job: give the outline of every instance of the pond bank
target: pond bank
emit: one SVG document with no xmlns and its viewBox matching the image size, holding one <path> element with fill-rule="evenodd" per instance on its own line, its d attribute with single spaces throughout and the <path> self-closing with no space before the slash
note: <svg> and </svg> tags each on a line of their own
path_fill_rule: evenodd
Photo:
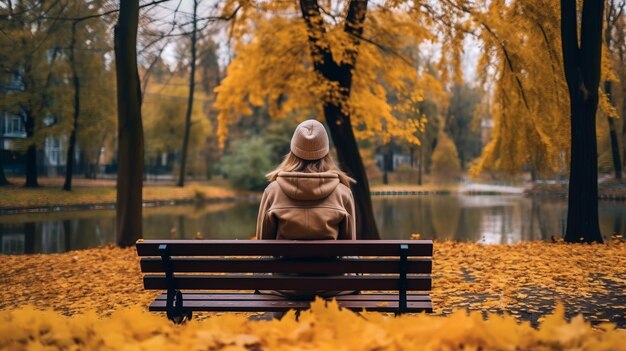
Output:
<svg viewBox="0 0 626 351">
<path fill-rule="evenodd" d="M 45 178 L 39 182 L 43 185 L 38 188 L 26 188 L 16 185 L 0 187 L 0 215 L 26 213 L 43 213 L 69 211 L 114 209 L 116 198 L 115 180 L 95 180 L 77 179 L 73 190 L 69 192 L 61 190 L 62 179 Z M 387 185 L 377 184 L 371 186 L 371 195 L 376 196 L 421 195 L 444 195 L 457 194 L 480 195 L 526 195 L 536 197 L 567 198 L 567 186 L 560 184 L 537 184 L 525 186 L 512 186 L 470 183 L 457 183 L 459 184 L 425 185 L 397 184 Z M 173 205 L 196 204 L 241 200 L 256 199 L 260 197 L 260 193 L 233 189 L 224 181 L 206 183 L 190 183 L 182 188 L 169 184 L 146 182 L 143 191 L 144 207 L 155 207 Z M 603 182 L 599 186 L 599 199 L 603 200 L 626 201 L 626 183 Z M 13 184 L 19 184 L 14 179 Z"/>
<path fill-rule="evenodd" d="M 69 211 L 115 209 L 116 194 L 115 180 L 91 180 L 79 179 L 71 192 L 63 191 L 58 183 L 58 179 L 52 178 L 40 181 L 42 186 L 38 188 L 25 188 L 15 185 L 0 187 L 0 215 L 9 214 Z M 147 183 L 143 189 L 143 207 L 150 207 L 198 203 L 209 203 L 225 201 L 232 201 L 256 196 L 258 194 L 234 189 L 224 183 L 189 183 L 184 187 L 177 187 L 169 184 Z"/>
<path fill-rule="evenodd" d="M 603 181 L 598 184 L 598 198 L 601 200 L 626 201 L 626 182 L 618 182 L 614 180 L 606 180 L 608 181 Z M 560 198 L 568 198 L 568 188 L 567 184 L 551 183 L 538 183 L 532 186 L 526 193 L 531 196 L 551 197 Z"/>
<path fill-rule="evenodd" d="M 484 184 L 466 182 L 457 184 L 445 185 L 376 185 L 371 187 L 371 195 L 442 195 L 459 194 L 482 195 L 512 195 L 516 194 L 521 195 L 526 191 L 527 187 L 519 186 L 511 186 Z"/>
<path fill-rule="evenodd" d="M 522 195 L 536 197 L 546 197 L 564 199 L 568 198 L 568 189 L 567 184 L 551 183 L 539 183 L 515 186 L 484 184 L 467 182 L 456 185 L 444 185 L 440 186 L 434 185 L 419 186 L 415 185 L 376 185 L 371 187 L 371 191 L 372 195 L 394 196 L 395 195 L 443 195 L 456 194 L 479 195 Z M 626 182 L 618 182 L 612 180 L 599 183 L 598 188 L 598 200 L 621 201 L 626 201 Z"/>
</svg>

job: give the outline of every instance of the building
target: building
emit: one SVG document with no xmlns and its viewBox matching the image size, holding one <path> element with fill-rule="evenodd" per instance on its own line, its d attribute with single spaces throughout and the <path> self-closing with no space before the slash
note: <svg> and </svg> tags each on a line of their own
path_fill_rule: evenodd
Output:
<svg viewBox="0 0 626 351">
<path fill-rule="evenodd" d="M 9 175 L 24 175 L 25 166 L 24 147 L 20 142 L 25 140 L 27 136 L 23 118 L 19 113 L 9 112 L 0 105 L 0 154 L 5 173 Z M 48 176 L 54 176 L 63 174 L 66 163 L 67 138 L 60 136 L 47 136 L 44 141 L 43 147 L 38 148 L 38 174 Z M 10 94 L 23 90 L 24 88 L 18 75 L 5 75 L 4 79 L 0 80 L 0 94 Z M 55 118 L 51 117 L 46 117 L 43 122 L 48 126 L 52 125 L 57 122 Z M 75 157 L 77 166 L 82 162 L 80 155 L 80 147 L 77 145 Z"/>
</svg>

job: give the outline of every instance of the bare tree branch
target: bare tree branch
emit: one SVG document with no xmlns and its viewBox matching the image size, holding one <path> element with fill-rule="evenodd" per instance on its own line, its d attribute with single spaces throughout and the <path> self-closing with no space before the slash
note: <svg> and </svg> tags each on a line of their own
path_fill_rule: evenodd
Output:
<svg viewBox="0 0 626 351">
<path fill-rule="evenodd" d="M 102 13 L 91 15 L 84 16 L 80 17 L 53 17 L 43 16 L 39 19 L 57 20 L 62 21 L 68 21 L 79 22 L 90 19 L 104 17 L 108 16 L 112 14 L 120 12 L 119 7 Z M 169 0 L 156 0 L 149 3 L 138 6 L 141 9 L 152 6 L 157 5 L 164 2 L 171 1 Z"/>
</svg>

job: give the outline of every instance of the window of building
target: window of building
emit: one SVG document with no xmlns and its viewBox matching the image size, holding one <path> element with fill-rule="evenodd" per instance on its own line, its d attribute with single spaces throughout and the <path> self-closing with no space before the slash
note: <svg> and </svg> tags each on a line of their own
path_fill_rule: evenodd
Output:
<svg viewBox="0 0 626 351">
<path fill-rule="evenodd" d="M 45 154 L 49 165 L 54 166 L 65 165 L 65 156 L 62 151 L 62 142 L 61 138 L 55 137 L 47 137 L 45 140 Z"/>
<path fill-rule="evenodd" d="M 4 136 L 13 137 L 26 137 L 26 132 L 22 121 L 19 116 L 11 115 L 5 112 L 4 115 L 4 120 L 3 122 L 4 128 L 3 132 Z"/>
</svg>

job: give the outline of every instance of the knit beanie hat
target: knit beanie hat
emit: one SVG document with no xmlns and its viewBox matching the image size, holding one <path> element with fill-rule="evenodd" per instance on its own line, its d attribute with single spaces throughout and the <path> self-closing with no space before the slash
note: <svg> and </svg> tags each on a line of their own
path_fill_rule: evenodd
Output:
<svg viewBox="0 0 626 351">
<path fill-rule="evenodd" d="M 329 150 L 329 141 L 328 136 L 324 127 L 320 122 L 310 119 L 299 124 L 296 128 L 292 138 L 290 148 L 292 153 L 298 157 L 305 160 L 317 160 L 322 158 L 328 154 Z"/>
</svg>

